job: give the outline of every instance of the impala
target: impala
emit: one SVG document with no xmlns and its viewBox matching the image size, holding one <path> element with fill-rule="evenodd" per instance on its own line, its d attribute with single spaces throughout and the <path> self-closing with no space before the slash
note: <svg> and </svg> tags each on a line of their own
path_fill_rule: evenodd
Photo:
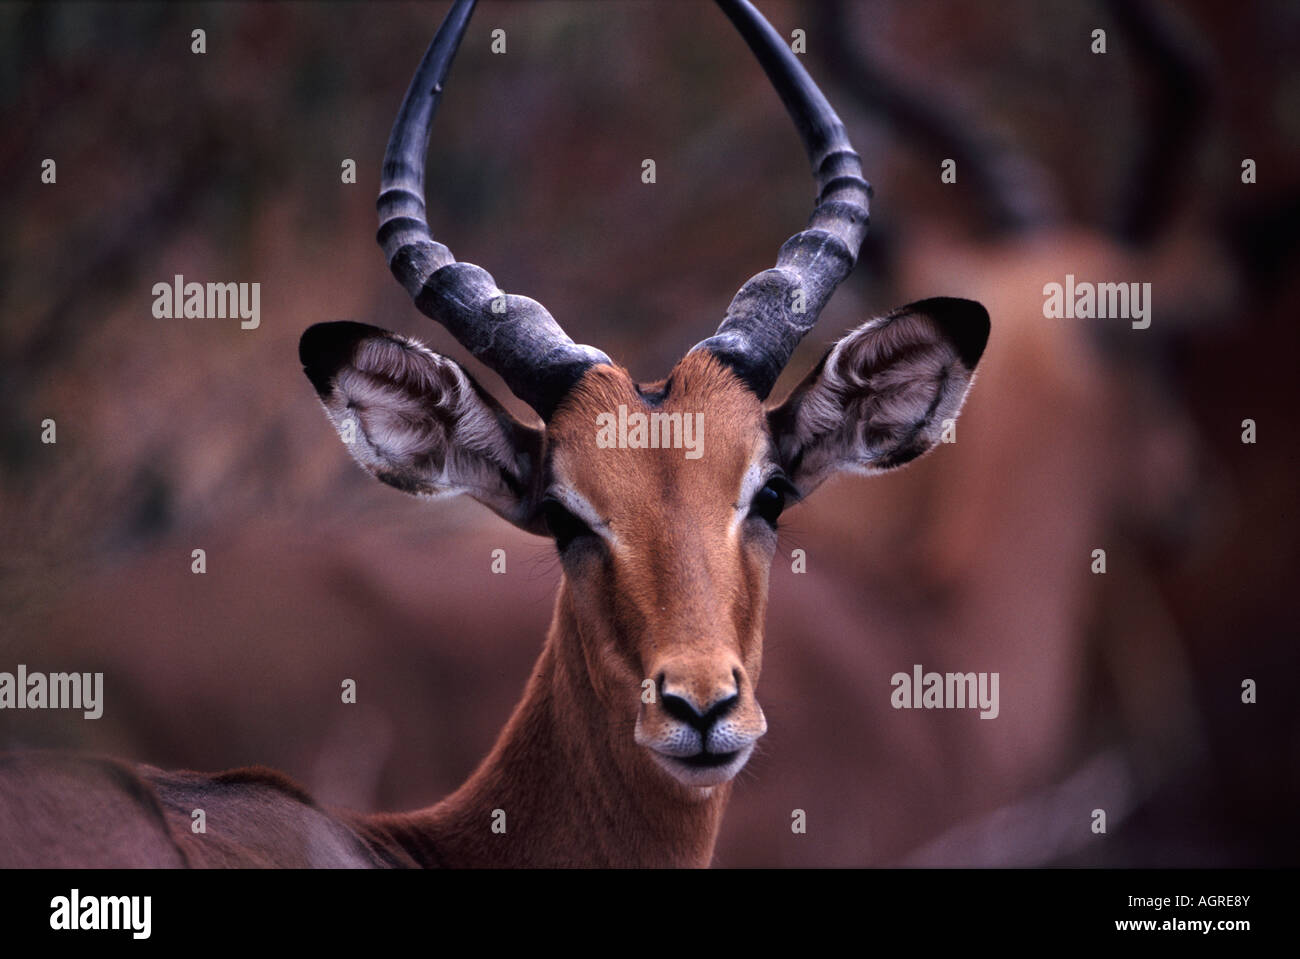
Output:
<svg viewBox="0 0 1300 959">
<path fill-rule="evenodd" d="M 1065 182 L 1038 154 L 1055 135 L 1021 114 L 1008 139 L 993 138 L 967 88 L 956 103 L 921 80 L 927 71 L 872 50 L 869 5 L 830 0 L 812 7 L 819 62 L 857 109 L 898 133 L 892 148 L 912 152 L 920 169 L 938 169 L 942 157 L 955 157 L 979 205 L 934 205 L 930 221 L 917 209 L 892 237 L 893 285 L 906 292 L 954 282 L 998 317 L 998 333 L 981 359 L 980 398 L 928 482 L 876 484 L 868 510 L 852 508 L 865 491 L 847 484 L 826 491 L 820 517 L 801 531 L 816 544 L 827 596 L 850 596 L 861 566 L 882 568 L 869 597 L 825 607 L 821 630 L 883 610 L 877 597 L 899 596 L 889 624 L 874 628 L 871 641 L 819 651 L 829 663 L 802 683 L 825 683 L 831 669 L 861 675 L 949 659 L 1000 669 L 1002 690 L 1034 691 L 1006 702 L 998 723 L 894 723 L 864 705 L 858 728 L 886 730 L 887 754 L 853 784 L 833 765 L 836 755 L 811 758 L 802 773 L 811 782 L 843 781 L 845 788 L 818 801 L 818 817 L 842 821 L 865 804 L 877 803 L 870 829 L 840 852 L 836 863 L 887 862 L 911 866 L 1034 866 L 1097 861 L 1096 834 L 1065 828 L 1078 804 L 1106 807 L 1112 833 L 1157 786 L 1177 780 L 1205 746 L 1185 639 L 1158 584 L 1171 557 L 1192 552 L 1198 526 L 1213 509 L 1214 460 L 1173 377 L 1185 349 L 1179 328 L 1229 321 L 1240 311 L 1238 257 L 1207 227 L 1219 213 L 1197 212 L 1199 158 L 1209 142 L 1211 76 L 1191 12 L 1157 0 L 1113 0 L 1115 51 L 1148 77 L 1111 106 L 1133 111 L 1128 132 L 1089 143 L 1086 165 L 1127 171 L 1122 181 L 1101 187 Z M 1044 320 L 1042 287 L 1071 273 L 1097 278 L 1154 280 L 1158 316 L 1145 331 L 1124 321 Z M 1078 575 L 1079 559 L 1101 545 L 1126 555 L 1123 579 Z M 769 636 L 798 635 L 791 623 L 809 620 L 807 599 L 772 608 Z M 836 709 L 798 716 L 798 741 L 835 736 Z M 1071 206 L 1071 192 L 1094 190 L 1091 201 Z M 1078 94 L 1066 85 L 1054 93 L 1067 106 Z M 1156 864 L 1160 858 L 1145 850 L 1129 864 Z M 1143 678 L 1164 676 L 1161 696 Z M 1152 158 L 1188 157 L 1174 168 Z M 1106 725 L 1124 715 L 1122 733 Z"/>
<path fill-rule="evenodd" d="M 486 270 L 457 260 L 432 236 L 424 212 L 424 164 L 432 119 L 474 1 L 457 0 L 420 64 L 397 116 L 381 170 L 378 238 L 392 271 L 423 313 L 440 323 L 539 415 L 540 423 L 521 423 L 457 363 L 403 336 L 353 322 L 320 323 L 303 334 L 299 352 L 307 376 L 351 455 L 379 480 L 416 496 L 469 495 L 523 530 L 553 538 L 563 568 L 550 631 L 522 698 L 494 746 L 468 781 L 445 800 L 419 812 L 367 816 L 322 808 L 284 776 L 260 767 L 207 776 L 72 757 L 14 755 L 3 767 L 17 801 L 0 806 L 0 855 L 17 863 L 330 866 L 708 865 L 732 783 L 768 728 L 757 694 L 768 583 L 781 511 L 840 470 L 868 474 L 899 467 L 931 449 L 961 407 L 988 335 L 988 315 L 978 303 L 949 298 L 919 301 L 866 323 L 840 339 L 782 403 L 767 399 L 785 364 L 855 260 L 867 229 L 870 188 L 838 117 L 777 33 L 746 0 L 718 0 L 763 67 L 794 121 L 812 163 L 817 195 L 809 226 L 782 245 L 776 265 L 743 284 L 716 333 L 689 351 L 662 381 L 639 384 L 600 350 L 573 342 L 538 302 L 501 292 Z M 602 423 L 634 415 L 698 424 L 698 458 L 667 444 L 602 442 Z M 197 809 L 204 810 L 206 833 L 190 829 Z M 88 793 L 102 798 L 92 810 L 77 801 Z"/>
</svg>

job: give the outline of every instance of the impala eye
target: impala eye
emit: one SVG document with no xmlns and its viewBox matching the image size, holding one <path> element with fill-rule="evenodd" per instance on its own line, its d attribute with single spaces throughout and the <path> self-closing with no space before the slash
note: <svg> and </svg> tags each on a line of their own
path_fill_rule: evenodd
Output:
<svg viewBox="0 0 1300 959">
<path fill-rule="evenodd" d="M 564 551 L 574 539 L 586 535 L 592 535 L 592 531 L 588 525 L 573 514 L 558 501 L 553 499 L 545 499 L 541 505 L 542 513 L 548 530 L 555 540 L 559 550 Z"/>
<path fill-rule="evenodd" d="M 788 495 L 794 492 L 792 485 L 783 477 L 778 476 L 770 479 L 754 496 L 749 515 L 761 518 L 775 529 L 777 524 L 777 520 L 786 506 Z"/>
</svg>

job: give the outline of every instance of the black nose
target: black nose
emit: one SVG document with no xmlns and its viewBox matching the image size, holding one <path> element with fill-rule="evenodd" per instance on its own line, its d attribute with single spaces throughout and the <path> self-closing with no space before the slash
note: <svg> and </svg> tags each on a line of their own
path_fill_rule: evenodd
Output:
<svg viewBox="0 0 1300 959">
<path fill-rule="evenodd" d="M 714 703 L 706 709 L 702 709 L 691 699 L 686 696 L 663 691 L 661 685 L 661 703 L 664 710 L 671 716 L 690 725 L 705 736 L 717 721 L 735 708 L 739 700 L 739 691 Z"/>
</svg>

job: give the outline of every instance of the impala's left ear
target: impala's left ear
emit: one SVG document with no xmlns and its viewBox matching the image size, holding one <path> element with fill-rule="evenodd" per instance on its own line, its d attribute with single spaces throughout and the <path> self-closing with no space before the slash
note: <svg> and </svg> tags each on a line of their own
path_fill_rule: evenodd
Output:
<svg viewBox="0 0 1300 959">
<path fill-rule="evenodd" d="M 803 496 L 838 470 L 869 474 L 901 466 L 928 451 L 939 441 L 946 421 L 957 417 L 986 344 L 990 326 L 987 311 L 978 303 L 964 299 L 938 298 L 915 302 L 865 324 L 842 338 L 782 404 L 767 413 L 782 467 Z"/>
</svg>

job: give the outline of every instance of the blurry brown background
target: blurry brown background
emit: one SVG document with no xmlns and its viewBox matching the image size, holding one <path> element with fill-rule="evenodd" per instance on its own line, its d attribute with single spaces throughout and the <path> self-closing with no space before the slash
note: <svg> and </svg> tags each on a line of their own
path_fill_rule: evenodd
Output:
<svg viewBox="0 0 1300 959">
<path fill-rule="evenodd" d="M 719 865 L 1295 864 L 1300 763 L 1294 576 L 1299 552 L 1293 415 L 1300 280 L 1294 224 L 1300 212 L 1300 8 L 1291 3 L 769 3 L 760 4 L 782 35 L 807 31 L 806 63 L 845 120 L 877 195 L 863 257 L 787 370 L 791 384 L 840 332 L 900 303 L 933 295 L 971 296 L 989 307 L 994 331 L 955 444 L 891 476 L 835 481 L 789 514 L 774 567 L 762 699 L 771 729 L 736 787 L 715 858 Z M 105 714 L 0 713 L 0 747 L 84 748 L 169 767 L 279 766 L 326 802 L 372 810 L 431 804 L 464 780 L 504 724 L 543 640 L 559 570 L 549 543 L 517 532 L 468 499 L 423 504 L 370 480 L 345 454 L 296 362 L 297 336 L 314 321 L 354 318 L 415 335 L 464 362 L 503 399 L 501 383 L 409 304 L 374 244 L 377 167 L 396 106 L 446 4 L 0 4 L 0 210 L 0 669 L 104 671 Z M 768 265 L 811 210 L 811 180 L 791 125 L 744 44 L 713 5 L 701 2 L 485 3 L 475 15 L 434 128 L 428 219 L 460 259 L 486 265 L 504 288 L 541 299 L 577 341 L 596 344 L 648 381 L 715 328 L 739 283 Z M 889 676 L 912 667 L 1001 673 L 1001 715 L 891 710 Z M 189 281 L 261 282 L 261 328 L 242 332 L 237 320 L 155 320 L 151 287 L 180 273 Z M 1042 285 L 1082 280 L 1153 283 L 1153 322 L 1044 319 Z M 342 678 L 358 680 L 359 704 L 339 704 Z M 943 158 L 958 158 L 958 184 L 939 183 Z M 57 420 L 58 445 L 39 443 L 43 418 Z M 508 550 L 508 575 L 489 573 L 495 547 Z M 1089 573 L 1092 549 L 1107 549 L 1107 575 Z M 1242 679 L 1258 681 L 1259 704 L 1240 703 Z M 808 834 L 790 833 L 791 809 L 807 810 Z M 57 186 L 39 182 L 43 158 L 57 160 Z M 190 574 L 193 548 L 207 550 L 207 575 Z M 357 160 L 358 184 L 340 183 L 342 159 Z M 1241 444 L 1242 419 L 1257 420 L 1258 444 Z M 1107 835 L 1090 832 L 1092 809 L 1108 811 Z M 1244 157 L 1258 162 L 1258 184 L 1240 183 Z M 207 54 L 189 52 L 193 28 L 207 30 Z M 1107 54 L 1089 52 L 1093 28 L 1107 30 Z M 507 55 L 488 52 L 496 27 L 507 30 Z M 794 547 L 807 550 L 808 573 L 790 572 Z M 656 159 L 658 183 L 640 182 L 645 157 Z"/>
</svg>

